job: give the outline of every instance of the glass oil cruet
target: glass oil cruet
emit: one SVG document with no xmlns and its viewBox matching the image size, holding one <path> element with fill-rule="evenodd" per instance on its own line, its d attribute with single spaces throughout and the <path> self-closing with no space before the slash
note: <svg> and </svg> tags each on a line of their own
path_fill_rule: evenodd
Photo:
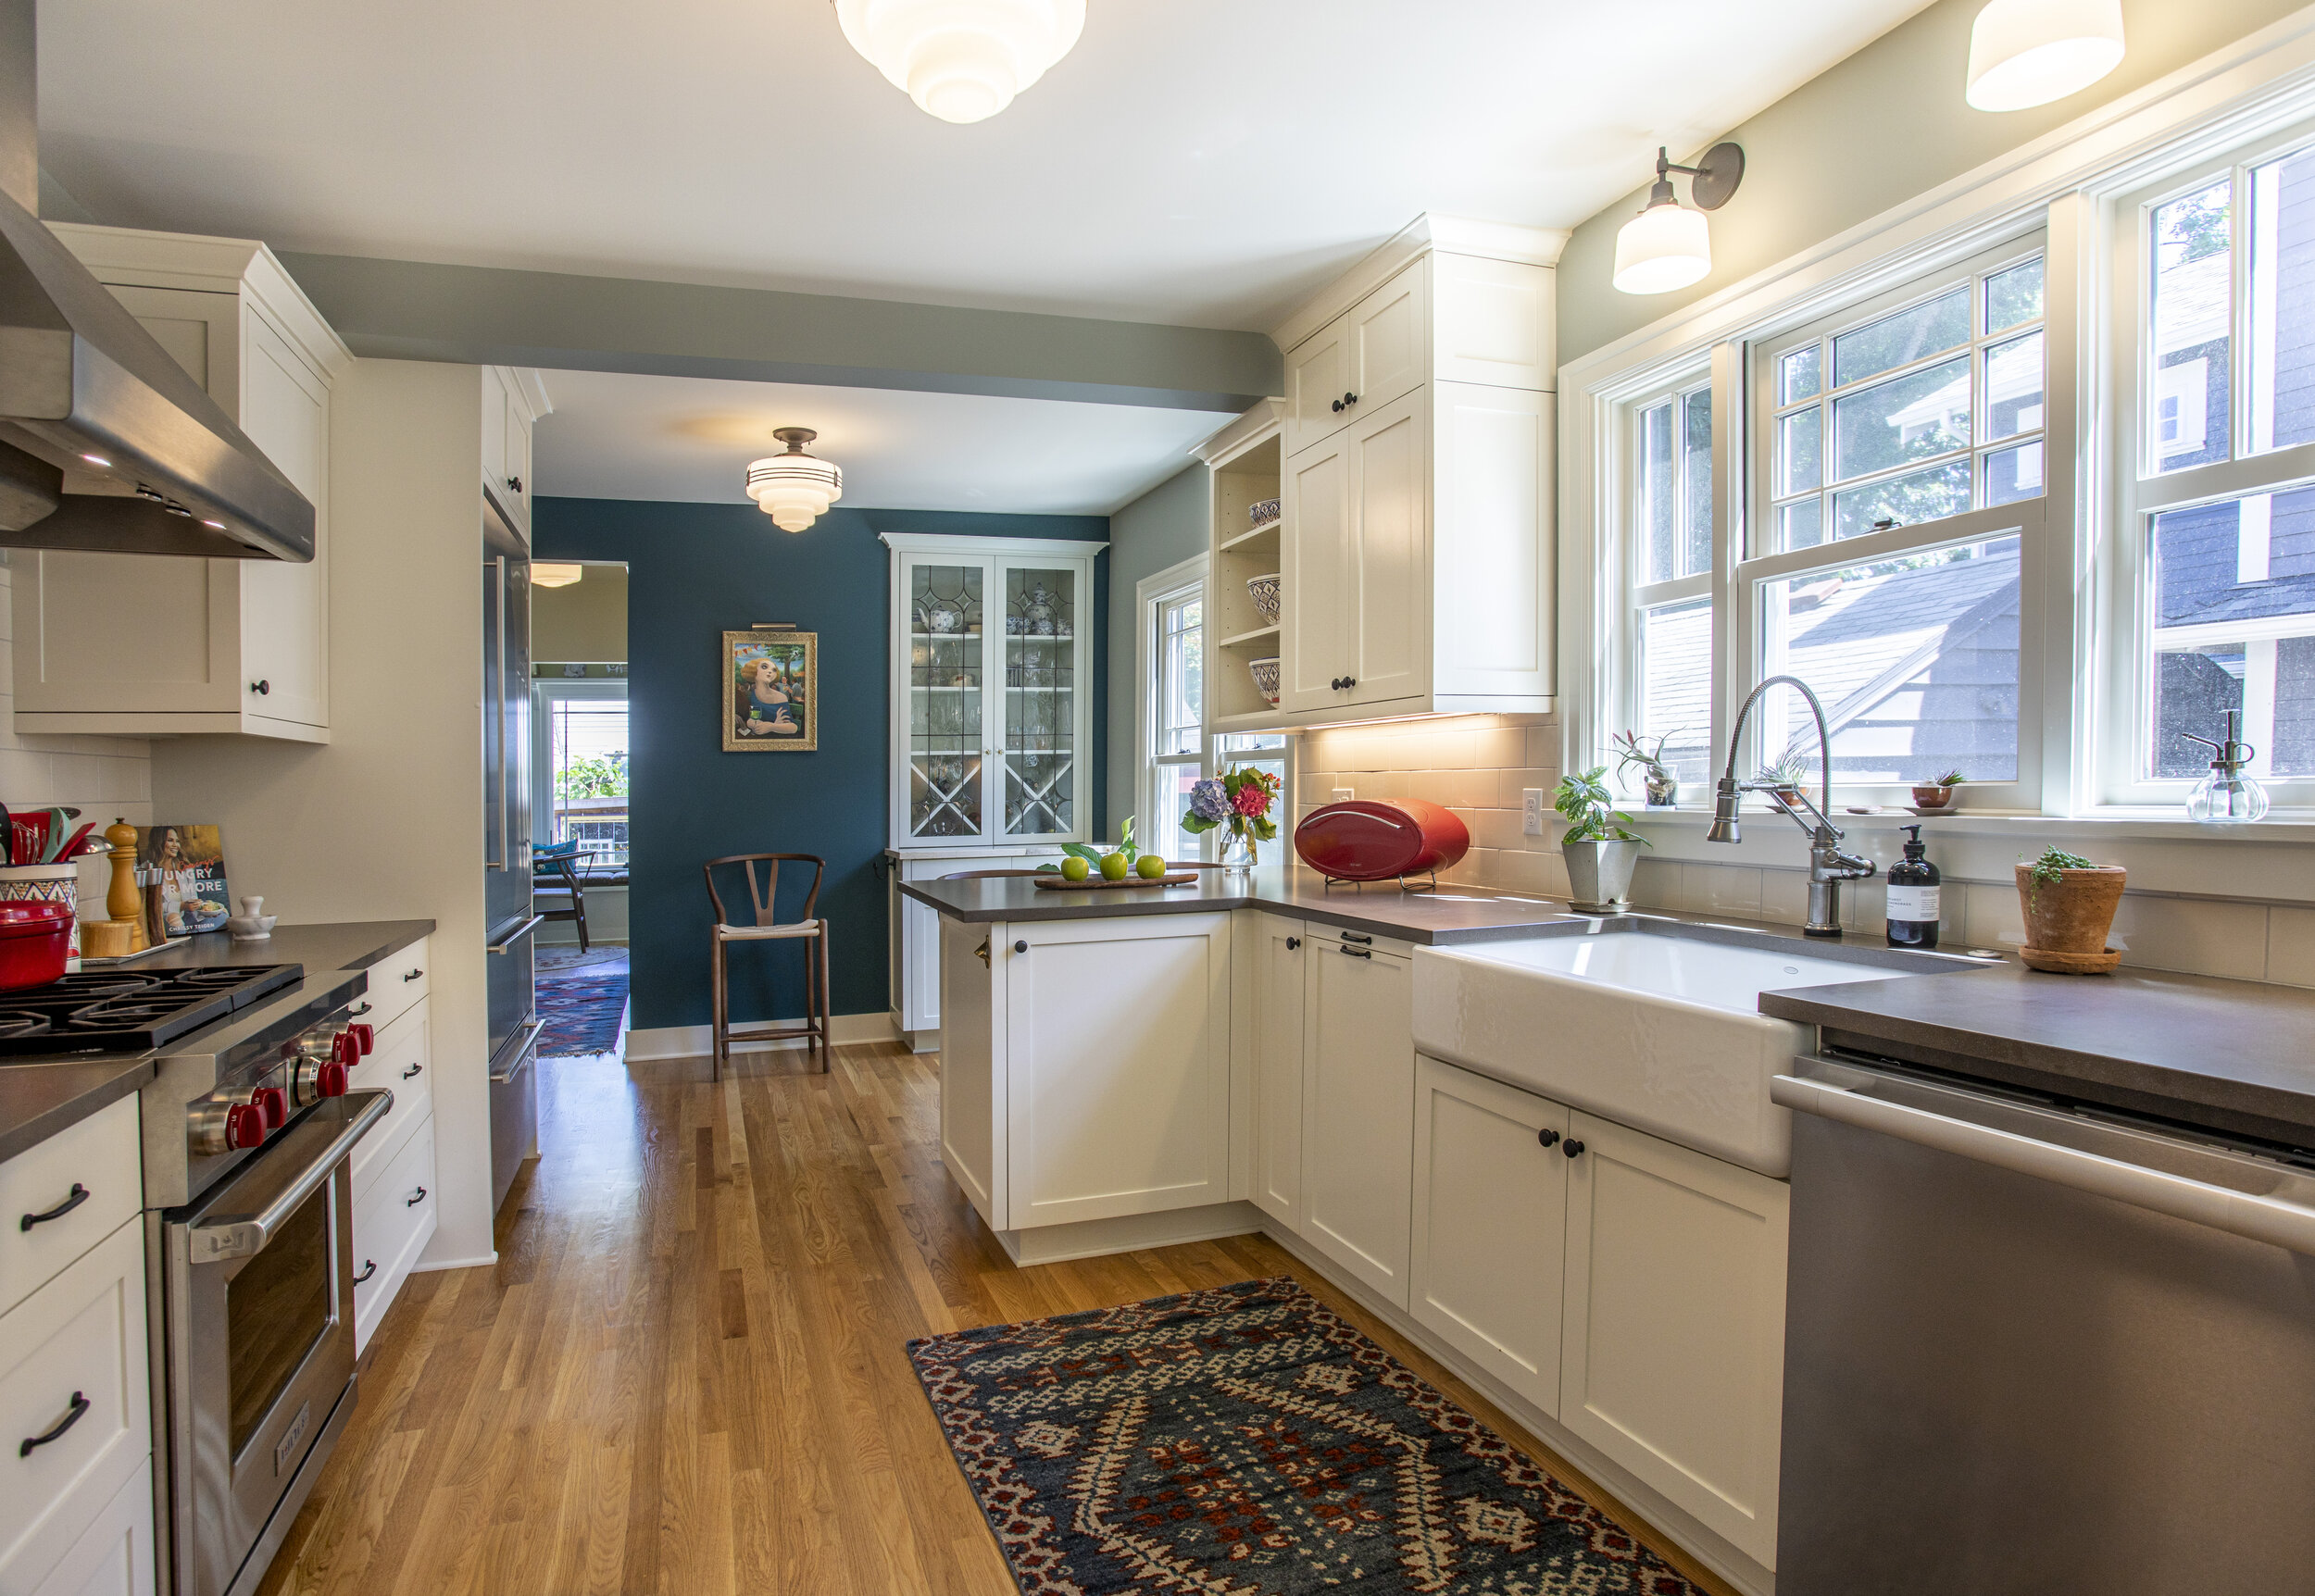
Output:
<svg viewBox="0 0 2315 1596">
<path fill-rule="evenodd" d="M 2271 799 L 2260 783 L 2244 773 L 2244 767 L 2256 757 L 2256 749 L 2237 740 L 2239 711 L 2228 710 L 2224 742 L 2216 742 L 2185 732 L 2182 736 L 2209 748 L 2214 755 L 2209 774 L 2196 784 L 2186 801 L 2188 818 L 2199 822 L 2224 824 L 2256 821 L 2268 815 Z"/>
</svg>

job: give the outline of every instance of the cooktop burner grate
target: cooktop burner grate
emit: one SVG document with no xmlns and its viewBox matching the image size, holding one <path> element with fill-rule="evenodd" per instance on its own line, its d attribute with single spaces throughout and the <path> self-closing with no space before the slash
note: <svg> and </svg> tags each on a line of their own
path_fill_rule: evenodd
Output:
<svg viewBox="0 0 2315 1596">
<path fill-rule="evenodd" d="M 222 1020 L 239 1009 L 303 978 L 302 966 L 291 965 L 208 966 L 179 971 L 78 971 L 46 985 L 6 992 L 0 1002 L 0 1059 L 72 1052 L 144 1052 Z"/>
</svg>

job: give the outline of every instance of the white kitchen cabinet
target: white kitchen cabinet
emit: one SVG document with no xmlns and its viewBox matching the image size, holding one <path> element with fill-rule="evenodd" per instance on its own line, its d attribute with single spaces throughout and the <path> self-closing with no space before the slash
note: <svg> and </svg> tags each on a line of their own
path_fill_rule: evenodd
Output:
<svg viewBox="0 0 2315 1596">
<path fill-rule="evenodd" d="M 16 712 L 19 732 L 124 733 L 232 732 L 321 742 L 329 737 L 329 455 L 331 383 L 353 355 L 263 244 L 253 242 L 61 224 L 53 229 L 316 506 L 316 555 L 310 563 L 165 557 L 45 550 L 19 551 L 14 585 Z"/>
<path fill-rule="evenodd" d="M 483 492 L 525 547 L 531 542 L 532 452 L 534 422 L 549 409 L 536 371 L 499 367 L 481 368 L 482 480 Z"/>
<path fill-rule="evenodd" d="M 357 1144 L 350 1161 L 356 1346 L 357 1356 L 368 1344 L 439 1225 L 433 1116 L 435 1074 L 431 1019 L 431 940 L 422 939 L 370 966 L 368 990 L 353 1010 L 355 1018 L 374 1026 L 374 1051 L 351 1072 L 349 1085 L 357 1090 L 382 1089 L 394 1094 L 393 1109 Z"/>
<path fill-rule="evenodd" d="M 966 923 L 942 916 L 938 920 L 942 1026 L 939 1139 L 943 1164 L 992 1231 L 1011 1229 L 1005 1164 L 1007 1109 L 1005 1025 L 1007 1013 L 994 957 L 1002 926 Z"/>
<path fill-rule="evenodd" d="M 899 891 L 902 881 L 931 881 L 954 872 L 984 869 L 1023 869 L 1061 857 L 1057 846 L 1040 844 L 967 850 L 890 849 L 882 861 L 887 888 L 889 1011 L 894 1028 L 914 1052 L 930 1052 L 939 1045 L 940 1018 L 939 913 Z"/>
<path fill-rule="evenodd" d="M 1412 962 L 1408 954 L 1316 928 L 1307 943 L 1302 1237 L 1361 1282 L 1401 1309 L 1408 1305 L 1414 1064 L 1412 1041 Z"/>
<path fill-rule="evenodd" d="M 1250 1029 L 1254 1043 L 1247 1062 L 1253 1075 L 1252 1202 L 1293 1231 L 1302 1229 L 1304 1070 L 1308 954 L 1304 923 L 1258 911 L 1244 911 L 1240 929 L 1252 942 Z"/>
<path fill-rule="evenodd" d="M 36 1586 L 27 1588 L 30 1596 L 152 1596 L 156 1590 L 158 1560 L 155 1531 L 155 1497 L 149 1460 L 122 1485 L 64 1556 Z M 14 1596 L 18 1588 L 0 1582 L 0 1591 Z"/>
<path fill-rule="evenodd" d="M 1427 378 L 1430 258 L 1419 257 L 1293 351 L 1287 361 L 1288 388 L 1284 439 L 1287 452 L 1293 455 L 1408 393 Z"/>
<path fill-rule="evenodd" d="M 1229 915 L 1166 914 L 1116 919 L 1013 924 L 994 954 L 1005 989 L 1008 1211 L 1013 1229 L 1220 1203 L 1229 1198 Z"/>
<path fill-rule="evenodd" d="M 1091 839 L 1090 786 L 1096 624 L 1093 562 L 1107 542 L 886 534 L 882 539 L 892 549 L 891 605 L 892 668 L 890 839 L 893 848 L 967 852 L 1025 842 L 1051 845 Z"/>
<path fill-rule="evenodd" d="M 1419 1059 L 1414 1122 L 1413 1231 L 1410 1253 L 1410 1310 L 1417 1320 L 1547 1415 L 1558 1413 L 1560 1383 L 1563 1274 L 1570 1159 L 1565 1155 L 1571 1111 L 1561 1105 L 1427 1057 Z"/>
<path fill-rule="evenodd" d="M 1579 1111 L 1570 1116 L 1568 1174 L 1568 1215 L 1558 1420 L 1763 1565 L 1774 1565 L 1789 1192 L 1786 1185 Z"/>
</svg>

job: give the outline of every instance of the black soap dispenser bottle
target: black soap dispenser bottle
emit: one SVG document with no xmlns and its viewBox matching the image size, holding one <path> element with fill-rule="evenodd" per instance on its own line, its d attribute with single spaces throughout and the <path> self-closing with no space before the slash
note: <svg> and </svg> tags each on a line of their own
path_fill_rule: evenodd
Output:
<svg viewBox="0 0 2315 1596">
<path fill-rule="evenodd" d="M 1939 870 L 1926 860 L 1919 824 L 1902 829 L 1911 834 L 1903 846 L 1903 857 L 1889 869 L 1886 879 L 1886 938 L 1890 947 L 1933 949 L 1938 945 L 1941 915 Z"/>
</svg>

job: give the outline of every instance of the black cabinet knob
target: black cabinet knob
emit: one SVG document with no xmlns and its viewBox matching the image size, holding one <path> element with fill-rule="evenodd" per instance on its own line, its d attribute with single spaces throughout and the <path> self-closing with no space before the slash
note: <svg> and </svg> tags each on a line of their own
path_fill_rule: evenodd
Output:
<svg viewBox="0 0 2315 1596">
<path fill-rule="evenodd" d="M 519 476 L 511 476 L 507 479 L 507 485 L 511 492 L 519 494 L 523 492 L 523 483 Z"/>
<path fill-rule="evenodd" d="M 1298 949 L 1301 944 L 1301 939 L 1290 936 L 1286 941 L 1285 945 L 1290 952 Z"/>
<path fill-rule="evenodd" d="M 1353 688 L 1357 685 L 1357 678 L 1346 676 L 1342 679 L 1342 687 L 1345 690 Z"/>
<path fill-rule="evenodd" d="M 1539 1145 L 1547 1149 L 1558 1143 L 1562 1138 L 1558 1130 L 1546 1128 L 1538 1131 Z"/>
<path fill-rule="evenodd" d="M 269 695 L 269 680 L 260 680 L 250 684 L 249 691 L 259 695 Z"/>
<path fill-rule="evenodd" d="M 1563 1151 L 1566 1156 L 1572 1159 L 1582 1154 L 1585 1149 L 1585 1144 L 1580 1140 L 1570 1139 L 1564 1142 Z"/>
<path fill-rule="evenodd" d="M 1332 401 L 1331 408 L 1333 412 L 1339 414 L 1345 407 L 1341 400 Z"/>
<path fill-rule="evenodd" d="M 1342 398 L 1340 405 L 1340 408 L 1346 408 L 1356 404 L 1359 397 L 1357 393 L 1346 392 Z"/>
<path fill-rule="evenodd" d="M 1030 944 L 1024 940 L 1017 940 L 1013 946 L 1013 951 L 1017 954 L 1026 954 L 1030 949 Z"/>
</svg>

